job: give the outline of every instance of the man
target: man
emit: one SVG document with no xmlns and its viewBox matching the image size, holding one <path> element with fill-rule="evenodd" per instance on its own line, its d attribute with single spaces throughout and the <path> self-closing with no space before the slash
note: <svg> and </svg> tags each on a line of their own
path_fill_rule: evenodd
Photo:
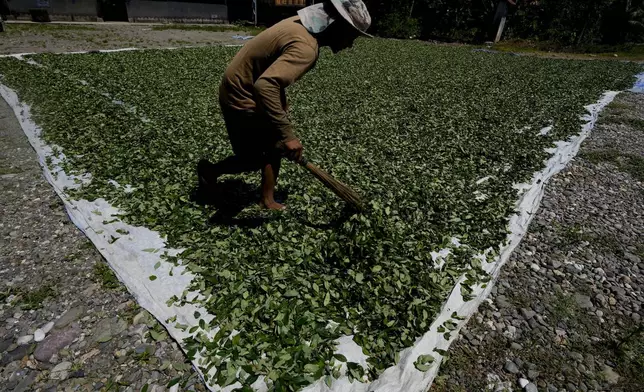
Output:
<svg viewBox="0 0 644 392">
<path fill-rule="evenodd" d="M 508 5 L 516 6 L 516 0 L 499 0 L 496 9 L 491 29 L 491 37 L 492 41 L 496 41 L 497 36 L 499 32 L 500 25 L 504 19 L 506 19 L 509 11 Z"/>
<path fill-rule="evenodd" d="M 303 146 L 295 134 L 288 116 L 285 89 L 314 67 L 319 55 L 319 47 L 328 46 L 335 53 L 352 46 L 355 39 L 360 35 L 369 36 L 366 32 L 372 22 L 363 0 L 328 0 L 299 11 L 297 16 L 286 19 L 266 30 L 250 41 L 240 50 L 226 70 L 220 88 L 220 104 L 234 155 L 214 164 L 204 160 L 198 162 L 199 183 L 207 188 L 214 186 L 221 175 L 261 170 L 262 178 L 260 206 L 268 209 L 279 210 L 286 208 L 273 198 L 282 156 L 297 162 L 302 158 Z"/>
<path fill-rule="evenodd" d="M 10 13 L 10 9 L 8 4 L 8 0 L 0 0 L 0 32 L 2 32 L 4 27 L 2 21 L 6 21 L 8 16 Z"/>
</svg>

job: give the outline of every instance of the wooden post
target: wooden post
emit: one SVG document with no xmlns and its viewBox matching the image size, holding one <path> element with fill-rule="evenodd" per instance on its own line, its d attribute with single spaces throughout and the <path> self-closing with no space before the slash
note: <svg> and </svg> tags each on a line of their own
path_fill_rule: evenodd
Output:
<svg viewBox="0 0 644 392">
<path fill-rule="evenodd" d="M 505 25 L 506 21 L 506 17 L 502 17 L 501 21 L 500 22 L 497 34 L 494 42 L 496 43 L 500 41 Z"/>
<path fill-rule="evenodd" d="M 254 21 L 254 25 L 257 26 L 258 24 L 258 0 L 253 0 L 253 5 Z"/>
</svg>

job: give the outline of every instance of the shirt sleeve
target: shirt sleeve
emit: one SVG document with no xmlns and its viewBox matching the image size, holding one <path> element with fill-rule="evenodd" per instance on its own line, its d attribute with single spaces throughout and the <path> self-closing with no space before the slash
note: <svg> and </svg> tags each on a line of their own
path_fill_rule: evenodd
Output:
<svg viewBox="0 0 644 392">
<path fill-rule="evenodd" d="M 281 55 L 276 60 L 257 80 L 254 85 L 256 103 L 258 110 L 264 112 L 279 132 L 284 143 L 296 138 L 293 131 L 293 127 L 288 117 L 282 98 L 284 89 L 291 85 L 300 78 L 313 67 L 317 59 L 317 53 L 314 48 L 304 43 L 296 42 L 287 47 Z"/>
</svg>

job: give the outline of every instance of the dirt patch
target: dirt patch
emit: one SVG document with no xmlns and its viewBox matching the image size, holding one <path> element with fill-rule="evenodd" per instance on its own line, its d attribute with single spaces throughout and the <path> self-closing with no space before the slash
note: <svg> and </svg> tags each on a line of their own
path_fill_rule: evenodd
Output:
<svg viewBox="0 0 644 392">
<path fill-rule="evenodd" d="M 241 44 L 245 41 L 233 37 L 239 35 L 246 36 L 249 32 L 232 30 L 217 31 L 206 28 L 165 28 L 161 29 L 157 26 L 145 24 L 38 24 L 8 23 L 0 41 L 0 54 L 4 54 L 40 52 L 59 52 L 124 48 L 128 47 L 147 48 L 192 46 L 200 46 L 218 44 Z"/>
</svg>

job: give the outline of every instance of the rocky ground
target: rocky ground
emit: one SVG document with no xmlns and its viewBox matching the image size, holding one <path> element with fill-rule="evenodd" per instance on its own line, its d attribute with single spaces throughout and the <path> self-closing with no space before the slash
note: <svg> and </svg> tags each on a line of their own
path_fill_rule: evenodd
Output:
<svg viewBox="0 0 644 392">
<path fill-rule="evenodd" d="M 204 390 L 203 385 L 182 352 L 152 317 L 137 305 L 87 238 L 71 223 L 58 197 L 44 178 L 36 157 L 13 114 L 4 101 L 0 98 L 0 391 L 141 391 L 147 384 L 147 391 L 182 390 Z"/>
<path fill-rule="evenodd" d="M 568 168 L 553 179 L 527 235 L 504 268 L 492 295 L 480 308 L 450 350 L 449 357 L 430 392 L 457 391 L 509 391 L 514 390 L 558 392 L 595 391 L 644 391 L 644 206 L 644 94 L 623 93 L 604 113 L 598 125 L 582 146 L 580 155 Z"/>
</svg>

